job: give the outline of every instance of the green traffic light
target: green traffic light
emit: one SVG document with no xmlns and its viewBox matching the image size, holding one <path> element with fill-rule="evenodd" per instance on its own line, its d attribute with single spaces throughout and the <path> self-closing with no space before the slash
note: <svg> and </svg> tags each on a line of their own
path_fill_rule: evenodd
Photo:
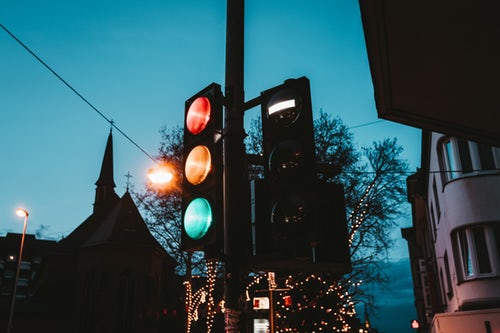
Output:
<svg viewBox="0 0 500 333">
<path fill-rule="evenodd" d="M 184 228 L 187 234 L 191 239 L 198 240 L 205 236 L 213 223 L 212 212 L 211 206 L 207 200 L 203 198 L 196 198 L 190 202 L 185 211 L 184 218 Z"/>
</svg>

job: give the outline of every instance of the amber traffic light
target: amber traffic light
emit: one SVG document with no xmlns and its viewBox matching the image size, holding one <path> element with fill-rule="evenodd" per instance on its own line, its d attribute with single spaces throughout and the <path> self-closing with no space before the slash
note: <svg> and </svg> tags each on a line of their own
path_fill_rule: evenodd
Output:
<svg viewBox="0 0 500 333">
<path fill-rule="evenodd" d="M 222 108 L 223 99 L 221 89 L 218 84 L 213 83 L 186 101 L 185 106 L 184 133 L 184 159 L 182 195 L 182 249 L 189 251 L 202 250 L 212 253 L 218 252 L 222 246 L 223 192 L 222 180 L 223 176 L 222 145 Z"/>
</svg>

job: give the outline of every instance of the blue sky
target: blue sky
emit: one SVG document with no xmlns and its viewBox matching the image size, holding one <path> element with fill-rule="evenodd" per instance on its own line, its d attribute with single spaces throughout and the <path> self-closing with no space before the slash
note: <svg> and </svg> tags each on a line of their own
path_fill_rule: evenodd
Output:
<svg viewBox="0 0 500 333">
<path fill-rule="evenodd" d="M 146 0 L 138 1 L 93 0 L 55 1 L 0 1 L 0 22 L 20 39 L 60 75 L 148 153 L 154 155 L 159 146 L 161 126 L 182 126 L 185 100 L 213 81 L 224 86 L 226 0 L 185 1 Z M 70 232 L 90 215 L 109 124 L 55 77 L 4 31 L 0 30 L 0 167 L 0 234 L 22 231 L 21 221 L 14 215 L 15 207 L 24 206 L 30 213 L 28 233 L 44 230 L 44 236 L 58 239 Z M 358 4 L 355 0 L 310 1 L 288 0 L 247 0 L 245 6 L 245 97 L 249 100 L 286 79 L 306 76 L 310 79 L 313 109 L 340 116 L 353 131 L 357 145 L 362 146 L 389 137 L 397 137 L 413 170 L 420 164 L 420 130 L 388 121 L 358 127 L 378 120 Z M 132 185 L 137 191 L 145 187 L 147 170 L 155 165 L 149 158 L 115 130 L 114 135 L 115 177 L 117 194 L 123 195 L 126 185 L 126 174 L 130 171 Z M 374 322 L 384 332 L 409 331 L 409 325 L 390 327 L 385 314 Z M 395 262 L 407 261 L 406 243 L 400 239 L 391 255 Z M 259 109 L 247 111 L 246 120 L 258 115 Z M 408 215 L 401 222 L 402 228 L 412 222 Z M 408 324 L 414 314 L 409 310 Z M 409 282 L 409 265 L 405 272 Z M 394 237 L 401 237 L 397 229 Z"/>
</svg>

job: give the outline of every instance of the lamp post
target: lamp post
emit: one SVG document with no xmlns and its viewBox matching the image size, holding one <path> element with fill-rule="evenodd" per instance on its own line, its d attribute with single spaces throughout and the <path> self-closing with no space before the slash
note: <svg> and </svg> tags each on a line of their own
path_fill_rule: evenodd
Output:
<svg viewBox="0 0 500 333">
<path fill-rule="evenodd" d="M 18 259 L 17 263 L 17 267 L 14 284 L 11 303 L 9 319 L 7 332 L 10 333 L 12 329 L 12 322 L 15 302 L 19 275 L 20 267 L 21 263 L 25 237 L 27 226 L 28 218 L 29 214 L 24 208 L 20 208 L 16 210 L 16 214 L 21 217 L 24 217 L 24 223 L 21 241 Z"/>
</svg>

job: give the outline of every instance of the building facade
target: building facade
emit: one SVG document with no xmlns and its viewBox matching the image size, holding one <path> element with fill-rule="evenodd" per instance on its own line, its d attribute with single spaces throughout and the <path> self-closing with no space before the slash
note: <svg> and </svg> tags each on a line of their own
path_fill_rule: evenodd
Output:
<svg viewBox="0 0 500 333">
<path fill-rule="evenodd" d="M 42 271 L 42 261 L 48 254 L 56 248 L 58 242 L 49 240 L 38 240 L 35 235 L 27 234 L 25 240 L 21 264 L 19 268 L 19 276 L 16 293 L 19 298 L 27 298 L 33 296 L 35 292 L 36 283 Z M 0 297 L 11 297 L 13 290 L 21 240 L 23 234 L 13 233 L 9 233 L 4 237 L 0 237 Z"/>
<path fill-rule="evenodd" d="M 408 191 L 408 199 L 412 207 L 413 226 L 402 230 L 403 236 L 408 242 L 415 294 L 415 304 L 420 325 L 419 332 L 459 333 L 464 332 L 500 332 L 500 148 L 490 146 L 433 132 L 423 131 L 421 169 L 407 179 Z"/>
</svg>

